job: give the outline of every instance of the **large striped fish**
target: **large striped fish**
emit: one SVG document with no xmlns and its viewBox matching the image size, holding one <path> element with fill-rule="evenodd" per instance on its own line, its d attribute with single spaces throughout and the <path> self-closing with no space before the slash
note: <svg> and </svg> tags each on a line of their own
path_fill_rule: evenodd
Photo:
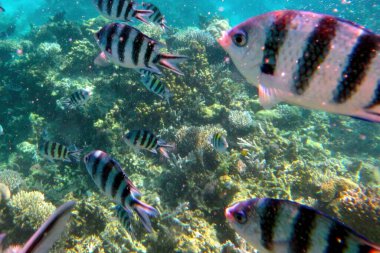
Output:
<svg viewBox="0 0 380 253">
<path fill-rule="evenodd" d="M 267 108 L 283 101 L 312 109 L 317 109 L 339 114 L 348 115 L 370 121 L 380 122 L 380 36 L 354 23 L 331 16 L 308 12 L 287 10 L 268 13 L 252 18 L 224 33 L 219 42 L 228 53 L 239 70 L 248 81 L 259 88 L 260 103 Z"/>
<path fill-rule="evenodd" d="M 7 249 L 3 252 L 3 242 L 6 234 L 0 234 L 0 252 L 9 253 L 48 253 L 53 246 L 55 242 L 59 239 L 66 226 L 69 221 L 71 215 L 71 211 L 75 205 L 75 201 L 69 201 L 64 204 L 57 209 L 41 226 L 32 236 L 26 243 L 24 246 L 12 246 Z"/>
<path fill-rule="evenodd" d="M 131 0 L 93 0 L 99 12 L 104 16 L 109 19 L 114 20 L 130 21 L 135 18 L 143 22 L 148 23 L 145 17 L 151 15 L 154 11 L 146 10 L 139 10 L 135 9 L 136 5 L 135 1 Z"/>
<path fill-rule="evenodd" d="M 51 162 L 54 162 L 54 160 L 77 163 L 80 159 L 81 151 L 83 150 L 79 150 L 74 146 L 71 148 L 66 147 L 66 146 L 56 142 L 41 140 L 38 146 L 39 154 L 43 157 L 47 159 Z"/>
<path fill-rule="evenodd" d="M 273 252 L 286 253 L 380 253 L 380 247 L 370 242 L 362 236 L 340 222 L 312 208 L 291 201 L 267 198 L 256 198 L 243 201 L 235 204 L 225 210 L 225 216 L 234 230 L 257 249 L 261 253 L 269 253 Z"/>
<path fill-rule="evenodd" d="M 106 59 L 120 66 L 137 70 L 142 69 L 148 70 L 161 75 L 161 72 L 158 66 L 166 68 L 178 74 L 183 75 L 176 65 L 181 62 L 187 59 L 187 57 L 168 54 L 158 52 L 161 46 L 160 43 L 150 38 L 135 28 L 125 24 L 119 23 L 110 23 L 98 31 L 95 35 L 98 44 L 102 52 L 95 61 L 95 63 L 101 66 Z"/>
<path fill-rule="evenodd" d="M 113 199 L 118 204 L 122 206 L 125 210 L 131 214 L 131 211 L 134 210 L 140 218 L 142 223 L 148 232 L 153 231 L 149 217 L 155 217 L 159 215 L 158 211 L 154 208 L 139 200 L 141 194 L 129 179 L 117 161 L 112 158 L 106 153 L 99 150 L 95 150 L 86 155 L 84 159 L 88 173 L 90 174 L 95 183 L 99 188 L 102 191 Z"/>
</svg>

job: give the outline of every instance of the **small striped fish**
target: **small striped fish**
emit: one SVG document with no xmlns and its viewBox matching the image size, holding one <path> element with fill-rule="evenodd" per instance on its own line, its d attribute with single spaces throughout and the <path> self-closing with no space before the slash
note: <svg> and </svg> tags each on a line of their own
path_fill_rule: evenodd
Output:
<svg viewBox="0 0 380 253">
<path fill-rule="evenodd" d="M 142 223 L 148 232 L 153 231 L 149 217 L 155 217 L 159 215 L 158 211 L 154 208 L 139 200 L 141 194 L 129 179 L 117 161 L 112 158 L 106 153 L 96 149 L 85 156 L 84 161 L 88 172 L 100 190 L 113 199 L 117 204 L 122 206 L 126 210 L 130 211 L 134 210 L 140 218 Z"/>
<path fill-rule="evenodd" d="M 55 160 L 57 160 L 76 163 L 80 160 L 81 150 L 76 149 L 75 147 L 71 150 L 67 147 L 59 143 L 50 141 L 41 141 L 39 144 L 39 151 L 40 155 L 52 162 Z"/>
<path fill-rule="evenodd" d="M 108 60 L 120 66 L 139 70 L 140 69 L 148 70 L 154 73 L 161 74 L 161 72 L 158 66 L 166 68 L 177 74 L 183 75 L 176 65 L 181 62 L 187 59 L 187 57 L 168 54 L 158 52 L 161 46 L 158 42 L 148 37 L 137 29 L 125 24 L 119 23 L 110 23 L 97 32 L 95 35 L 97 42 L 102 52 L 95 61 L 95 64 L 104 65 L 100 62 L 104 61 L 104 57 Z"/>
<path fill-rule="evenodd" d="M 257 249 L 261 253 L 279 252 L 284 253 L 347 253 L 380 253 L 380 247 L 372 243 L 342 223 L 316 210 L 309 207 L 292 201 L 266 198 L 255 198 L 240 202 L 226 209 L 225 216 L 234 230 Z"/>
<path fill-rule="evenodd" d="M 322 110 L 380 123 L 380 36 L 352 22 L 326 15 L 308 12 L 287 10 L 268 13 L 252 18 L 228 31 L 219 39 L 219 43 L 229 54 L 237 67 L 247 80 L 259 88 L 259 94 L 262 105 L 268 108 L 282 101 L 302 106 L 306 108 Z"/>
<path fill-rule="evenodd" d="M 19 246 L 17 245 L 11 246 L 4 251 L 3 250 L 3 243 L 6 236 L 5 234 L 0 234 L 0 252 L 9 253 L 48 253 L 53 246 L 55 242 L 59 239 L 67 224 L 71 216 L 71 211 L 75 205 L 75 201 L 69 201 L 64 204 L 57 209 L 41 226 L 32 236 L 26 243 L 24 246 Z"/>
<path fill-rule="evenodd" d="M 208 140 L 209 142 L 213 147 L 216 151 L 221 153 L 226 152 L 228 148 L 228 144 L 225 137 L 221 134 L 223 133 L 216 133 L 211 135 L 210 135 Z"/>
<path fill-rule="evenodd" d="M 114 20 L 130 21 L 135 18 L 143 22 L 147 23 L 149 22 L 144 18 L 152 14 L 152 11 L 146 10 L 139 10 L 135 9 L 136 5 L 135 1 L 129 0 L 93 0 L 98 10 L 101 14 L 107 18 Z"/>
<path fill-rule="evenodd" d="M 157 95 L 168 102 L 169 105 L 169 98 L 173 96 L 172 95 L 169 90 L 161 80 L 155 75 L 151 72 L 146 70 L 142 70 L 140 71 L 141 75 L 141 81 L 147 89 Z"/>
<path fill-rule="evenodd" d="M 163 30 L 168 29 L 168 27 L 166 24 L 165 16 L 164 16 L 158 8 L 154 4 L 150 3 L 143 2 L 142 5 L 146 10 L 150 10 L 154 13 L 149 14 L 149 15 L 148 19 L 153 23 L 160 26 Z"/>
<path fill-rule="evenodd" d="M 132 224 L 133 217 L 133 213 L 124 209 L 121 205 L 119 205 L 115 207 L 115 209 L 116 215 L 118 219 L 123 226 L 131 236 L 134 240 L 135 239 L 134 230 Z"/>
<path fill-rule="evenodd" d="M 72 94 L 61 102 L 65 109 L 74 109 L 83 105 L 88 101 L 91 95 L 91 93 L 89 90 L 85 89 L 79 89 Z"/>
<path fill-rule="evenodd" d="M 164 157 L 169 158 L 169 156 L 167 152 L 167 148 L 173 148 L 173 146 L 168 144 L 163 140 L 157 137 L 151 132 L 147 130 L 131 130 L 123 138 L 126 143 L 131 147 L 136 150 L 141 150 L 139 149 L 147 150 L 153 153 L 157 154 L 158 150 Z"/>
</svg>

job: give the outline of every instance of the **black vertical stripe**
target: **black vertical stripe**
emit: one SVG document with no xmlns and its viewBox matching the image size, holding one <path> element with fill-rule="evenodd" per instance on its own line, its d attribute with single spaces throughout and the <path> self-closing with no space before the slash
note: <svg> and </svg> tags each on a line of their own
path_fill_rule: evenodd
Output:
<svg viewBox="0 0 380 253">
<path fill-rule="evenodd" d="M 272 75 L 275 73 L 277 62 L 277 57 L 281 48 L 285 41 L 288 31 L 288 27 L 289 25 L 296 15 L 296 13 L 292 11 L 286 11 L 282 16 L 276 16 L 276 19 L 268 30 L 264 47 L 262 63 L 261 67 L 261 71 L 266 74 Z"/>
<path fill-rule="evenodd" d="M 153 141 L 154 137 L 154 135 L 153 134 L 149 134 L 149 138 L 147 144 L 146 143 L 145 148 L 149 148 L 149 147 Z"/>
<path fill-rule="evenodd" d="M 136 132 L 135 130 L 135 137 L 134 135 L 133 145 L 136 145 L 141 133 L 140 134 L 141 130 L 137 130 Z"/>
<path fill-rule="evenodd" d="M 106 187 L 109 176 L 112 171 L 114 167 L 114 163 L 112 161 L 108 161 L 103 167 L 103 168 L 101 172 L 101 190 L 102 188 L 104 192 L 106 189 Z"/>
<path fill-rule="evenodd" d="M 133 3 L 134 2 L 130 1 L 129 0 L 128 5 L 125 12 L 124 16 L 124 20 L 129 20 L 129 15 L 131 11 L 133 8 Z"/>
<path fill-rule="evenodd" d="M 158 139 L 156 138 L 155 137 L 151 146 L 151 149 L 156 148 L 158 144 L 156 143 L 158 143 Z"/>
<path fill-rule="evenodd" d="M 53 142 L 50 149 L 50 154 L 52 158 L 55 158 L 55 150 L 57 143 Z"/>
<path fill-rule="evenodd" d="M 141 140 L 140 145 L 143 146 L 145 141 L 147 137 L 147 135 L 145 132 L 144 135 L 143 135 Z"/>
<path fill-rule="evenodd" d="M 127 185 L 125 186 L 121 195 L 121 199 L 120 199 L 122 204 L 124 205 L 128 205 L 131 203 L 126 203 L 126 200 L 130 194 L 130 186 L 129 184 L 125 184 Z"/>
<path fill-rule="evenodd" d="M 60 155 L 62 155 L 62 151 L 63 145 L 59 145 L 58 148 L 58 157 L 61 158 L 66 158 Z"/>
<path fill-rule="evenodd" d="M 128 25 L 124 25 L 120 33 L 118 45 L 118 54 L 120 62 L 124 62 L 124 58 L 125 48 L 128 41 L 131 30 L 131 29 Z"/>
<path fill-rule="evenodd" d="M 155 78 L 152 76 L 150 76 L 149 81 L 150 84 L 149 89 L 152 90 L 155 84 Z"/>
<path fill-rule="evenodd" d="M 107 0 L 107 12 L 109 16 L 111 16 L 113 4 L 113 0 Z"/>
<path fill-rule="evenodd" d="M 369 253 L 374 249 L 368 245 L 360 245 L 359 244 L 357 253 Z M 375 250 L 374 252 L 376 252 Z"/>
<path fill-rule="evenodd" d="M 333 223 L 330 229 L 328 237 L 328 244 L 325 253 L 344 253 L 348 245 L 347 242 L 347 238 L 349 234 L 347 230 L 344 226 L 339 223 Z"/>
<path fill-rule="evenodd" d="M 115 197 L 120 186 L 124 179 L 124 173 L 122 171 L 118 171 L 118 173 L 116 175 L 112 184 L 111 191 L 111 196 L 114 198 Z"/>
<path fill-rule="evenodd" d="M 64 145 L 63 150 L 63 157 L 65 160 L 68 152 L 68 150 Z"/>
<path fill-rule="evenodd" d="M 281 206 L 281 202 L 271 199 L 265 199 L 265 204 L 262 210 L 260 217 L 261 239 L 261 244 L 269 251 L 273 249 L 273 239 L 276 226 L 276 224 L 278 216 Z"/>
<path fill-rule="evenodd" d="M 119 18 L 121 14 L 122 10 L 124 6 L 125 0 L 119 0 L 118 4 L 117 9 L 116 17 Z"/>
<path fill-rule="evenodd" d="M 375 58 L 380 47 L 380 40 L 376 34 L 369 33 L 364 31 L 363 33 L 358 39 L 348 59 L 349 59 L 347 65 L 341 75 L 340 82 L 336 88 L 333 94 L 333 102 L 340 104 L 344 103 L 352 97 L 358 90 L 370 66 L 373 59 Z"/>
<path fill-rule="evenodd" d="M 100 163 L 103 158 L 102 157 L 102 153 L 99 157 L 95 157 L 93 153 L 92 156 L 94 156 L 94 160 L 92 168 L 92 175 L 95 181 L 95 176 L 97 172 L 98 167 Z"/>
<path fill-rule="evenodd" d="M 99 10 L 102 11 L 103 11 L 103 0 L 98 0 L 97 5 Z"/>
<path fill-rule="evenodd" d="M 318 24 L 310 35 L 306 42 L 306 46 L 300 59 L 298 59 L 298 66 L 297 70 L 293 75 L 294 84 L 293 85 L 294 93 L 301 95 L 306 91 L 314 74 L 329 54 L 331 47 L 331 43 L 336 35 L 336 31 L 338 23 L 336 19 L 330 16 L 326 16 L 321 19 Z"/>
<path fill-rule="evenodd" d="M 366 109 L 371 109 L 373 107 L 380 105 L 380 78 L 377 82 L 377 87 L 376 87 L 372 101 L 366 106 Z"/>
<path fill-rule="evenodd" d="M 293 226 L 293 230 L 291 234 L 290 240 L 289 251 L 291 253 L 295 253 L 308 252 L 308 250 L 313 229 L 315 225 L 316 212 L 312 209 L 308 207 L 304 206 L 299 206 L 299 210 L 294 222 Z"/>
<path fill-rule="evenodd" d="M 149 41 L 148 44 L 145 54 L 144 59 L 144 65 L 147 67 L 149 67 L 149 62 L 152 54 L 154 50 L 155 44 L 155 42 L 153 41 Z"/>
<path fill-rule="evenodd" d="M 112 54 L 112 44 L 113 38 L 117 30 L 118 24 L 116 23 L 112 23 L 114 24 L 111 24 L 108 30 L 107 39 L 105 50 L 109 53 Z"/>
<path fill-rule="evenodd" d="M 156 83 L 156 87 L 154 88 L 154 92 L 158 93 L 159 90 L 162 85 L 162 84 L 157 78 Z"/>
<path fill-rule="evenodd" d="M 45 142 L 44 145 L 44 151 L 45 155 L 48 155 L 49 154 L 48 150 L 49 144 L 49 142 Z"/>
<path fill-rule="evenodd" d="M 139 57 L 142 45 L 143 45 L 144 38 L 144 34 L 140 32 L 139 31 L 133 43 L 132 58 L 134 65 L 136 65 L 137 67 L 138 63 Z"/>
</svg>

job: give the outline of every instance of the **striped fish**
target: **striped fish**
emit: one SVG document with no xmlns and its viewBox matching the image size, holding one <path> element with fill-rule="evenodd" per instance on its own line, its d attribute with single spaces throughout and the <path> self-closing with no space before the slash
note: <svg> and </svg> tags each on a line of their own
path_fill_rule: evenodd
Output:
<svg viewBox="0 0 380 253">
<path fill-rule="evenodd" d="M 135 233 L 132 224 L 133 217 L 133 213 L 130 212 L 126 210 L 120 205 L 119 205 L 115 207 L 115 209 L 116 215 L 118 219 L 123 226 L 131 236 L 134 240 L 135 238 Z"/>
<path fill-rule="evenodd" d="M 146 10 L 150 10 L 153 12 L 149 15 L 148 19 L 153 23 L 160 26 L 163 30 L 168 29 L 168 27 L 166 24 L 165 16 L 162 14 L 158 7 L 157 8 L 154 4 L 150 3 L 143 2 L 142 5 Z"/>
<path fill-rule="evenodd" d="M 250 243 L 261 253 L 279 252 L 284 253 L 373 253 L 380 253 L 380 247 L 370 242 L 362 236 L 340 222 L 310 207 L 286 200 L 273 199 L 267 198 L 255 198 L 240 202 L 226 209 L 225 215 L 230 224 L 235 231 Z"/>
<path fill-rule="evenodd" d="M 157 154 L 157 151 L 161 153 L 164 157 L 169 158 L 168 151 L 167 153 L 167 148 L 175 148 L 171 145 L 167 144 L 164 140 L 160 139 L 157 137 L 151 132 L 147 130 L 131 130 L 123 138 L 126 143 L 131 147 L 136 150 L 141 150 L 139 149 L 147 150 L 153 153 Z"/>
<path fill-rule="evenodd" d="M 91 95 L 91 93 L 89 90 L 85 89 L 79 89 L 73 93 L 68 97 L 62 100 L 62 105 L 67 109 L 74 109 L 79 107 L 85 104 L 89 99 Z"/>
<path fill-rule="evenodd" d="M 113 199 L 117 204 L 122 206 L 126 211 L 131 213 L 132 209 L 136 212 L 148 232 L 153 231 L 149 217 L 155 217 L 159 215 L 158 211 L 154 208 L 139 200 L 141 194 L 129 179 L 117 161 L 112 158 L 106 153 L 96 149 L 85 156 L 84 161 L 88 172 L 100 190 Z"/>
<path fill-rule="evenodd" d="M 0 6 L 0 13 L 5 12 L 5 9 L 4 8 Z"/>
<path fill-rule="evenodd" d="M 146 70 L 142 70 L 140 71 L 141 75 L 141 81 L 146 88 L 150 91 L 157 95 L 161 98 L 166 100 L 169 105 L 169 98 L 173 96 L 172 95 L 169 90 L 161 80 L 155 75 L 151 72 Z"/>
<path fill-rule="evenodd" d="M 181 62 L 187 59 L 187 57 L 168 54 L 158 52 L 161 46 L 158 42 L 145 35 L 137 29 L 122 23 L 110 23 L 97 32 L 95 35 L 97 42 L 102 52 L 94 62 L 100 66 L 102 61 L 106 60 L 123 67 L 135 69 L 143 69 L 148 70 L 154 73 L 161 74 L 161 72 L 158 66 L 166 68 L 178 74 L 183 75 L 176 65 Z"/>
<path fill-rule="evenodd" d="M 64 204 L 57 209 L 41 226 L 32 236 L 26 243 L 24 246 L 12 246 L 7 249 L 3 252 L 3 242 L 5 238 L 5 234 L 0 234 L 0 252 L 11 253 L 48 253 L 53 246 L 55 242 L 59 239 L 67 224 L 71 216 L 71 211 L 76 203 L 73 201 L 69 201 Z"/>
<path fill-rule="evenodd" d="M 80 160 L 81 150 L 79 150 L 74 146 L 73 148 L 69 148 L 59 143 L 50 141 L 47 141 L 41 140 L 38 146 L 39 152 L 40 155 L 52 162 L 54 162 L 54 160 L 58 160 L 67 162 L 71 162 L 75 163 L 79 161 Z"/>
<path fill-rule="evenodd" d="M 216 151 L 221 153 L 226 152 L 228 148 L 228 144 L 225 137 L 221 134 L 223 133 L 216 133 L 210 135 L 208 141 L 213 147 Z"/>
<path fill-rule="evenodd" d="M 113 20 L 130 21 L 135 18 L 143 22 L 147 23 L 149 22 L 144 18 L 153 13 L 149 10 L 139 10 L 135 9 L 136 5 L 135 1 L 129 0 L 93 0 L 99 12 L 104 16 L 109 19 Z"/>
<path fill-rule="evenodd" d="M 219 43 L 229 54 L 237 67 L 250 83 L 258 86 L 260 101 L 264 107 L 268 108 L 282 101 L 312 109 L 316 109 L 349 116 L 375 122 L 380 122 L 380 36 L 354 23 L 331 16 L 308 12 L 287 10 L 268 13 L 252 18 L 228 31 L 219 39 Z"/>
</svg>

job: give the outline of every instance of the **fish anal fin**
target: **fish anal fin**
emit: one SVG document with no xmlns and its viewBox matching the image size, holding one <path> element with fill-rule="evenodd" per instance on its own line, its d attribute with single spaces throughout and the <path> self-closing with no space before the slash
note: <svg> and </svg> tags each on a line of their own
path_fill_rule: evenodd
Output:
<svg viewBox="0 0 380 253">
<path fill-rule="evenodd" d="M 260 103 L 265 109 L 269 109 L 271 108 L 280 102 L 282 102 L 279 95 L 280 95 L 280 91 L 274 88 L 268 88 L 260 84 L 258 88 L 259 94 L 259 99 Z"/>
<path fill-rule="evenodd" d="M 380 113 L 375 112 L 371 110 L 365 109 L 367 110 L 362 110 L 356 113 L 354 113 L 351 115 L 350 116 L 356 119 L 359 119 L 364 121 L 371 122 L 380 123 Z"/>
</svg>

